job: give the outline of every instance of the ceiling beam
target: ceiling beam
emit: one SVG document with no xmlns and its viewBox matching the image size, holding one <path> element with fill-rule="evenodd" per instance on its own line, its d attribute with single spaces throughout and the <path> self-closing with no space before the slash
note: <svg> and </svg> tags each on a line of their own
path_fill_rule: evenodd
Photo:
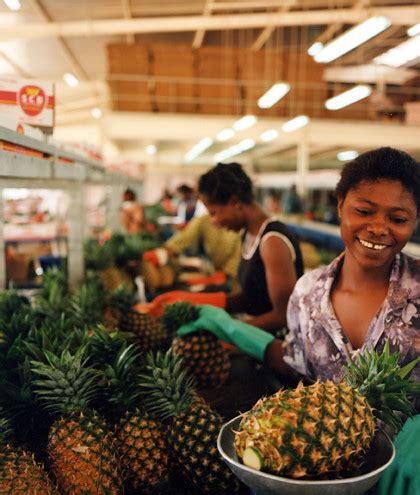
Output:
<svg viewBox="0 0 420 495">
<path fill-rule="evenodd" d="M 88 80 L 89 78 L 86 72 L 81 65 L 67 44 L 61 36 L 58 33 L 55 37 L 58 44 L 67 61 L 71 67 L 74 74 L 78 79 L 83 80 Z M 54 24 L 52 18 L 45 8 L 40 4 L 38 0 L 28 0 L 31 6 L 41 18 L 45 22 L 41 24 L 46 30 L 46 27 Z"/>
<path fill-rule="evenodd" d="M 201 29 L 208 30 L 243 29 L 250 28 L 264 28 L 270 26 L 302 26 L 337 23 L 357 24 L 374 15 L 385 15 L 396 25 L 412 25 L 420 21 L 420 6 L 400 6 L 398 7 L 389 7 L 362 9 L 339 9 L 257 14 L 243 14 L 212 16 L 199 16 L 165 17 L 143 19 L 125 19 L 72 21 L 60 23 L 36 23 L 13 26 L 3 26 L 0 35 L 0 41 L 9 41 L 17 39 L 36 39 L 52 37 L 81 36 L 98 36 L 137 33 L 176 32 L 187 32 Z"/>
<path fill-rule="evenodd" d="M 203 42 L 205 34 L 205 30 L 203 29 L 199 29 L 195 34 L 192 45 L 192 49 L 196 49 L 200 48 Z M 206 2 L 203 11 L 203 16 L 207 16 L 211 15 L 212 5 L 213 4 L 212 0 L 206 0 Z"/>
<path fill-rule="evenodd" d="M 121 0 L 122 2 L 122 6 L 123 14 L 125 19 L 131 19 L 132 17 L 131 9 L 130 4 L 130 0 Z M 128 44 L 133 44 L 135 40 L 134 34 L 132 33 L 126 35 L 126 39 Z"/>
<path fill-rule="evenodd" d="M 252 51 L 259 51 L 264 45 L 269 38 L 275 30 L 277 26 L 266 26 L 261 32 L 251 47 Z M 289 1 L 284 1 L 284 5 L 277 9 L 279 13 L 288 11 L 292 7 L 296 5 L 296 0 L 287 0 Z"/>
<path fill-rule="evenodd" d="M 313 43 L 319 42 L 325 45 L 327 43 L 332 39 L 334 35 L 342 29 L 344 23 L 335 23 L 330 25 L 315 39 Z M 355 9 L 359 9 L 369 6 L 370 0 L 357 0 L 352 7 Z"/>
</svg>

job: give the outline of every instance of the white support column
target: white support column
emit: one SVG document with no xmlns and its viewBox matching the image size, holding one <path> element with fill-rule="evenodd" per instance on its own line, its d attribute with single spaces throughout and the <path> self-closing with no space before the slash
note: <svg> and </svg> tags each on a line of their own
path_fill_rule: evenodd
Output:
<svg viewBox="0 0 420 495">
<path fill-rule="evenodd" d="M 309 169 L 309 143 L 308 130 L 306 126 L 305 128 L 301 129 L 301 133 L 300 138 L 298 142 L 297 149 L 297 181 L 296 188 L 299 195 L 305 202 L 307 195 L 307 184 L 306 182 Z"/>
<path fill-rule="evenodd" d="M 68 258 L 68 263 L 69 283 L 70 287 L 76 287 L 84 277 L 84 267 L 83 244 L 85 236 L 86 213 L 85 204 L 85 186 L 81 183 L 77 183 L 65 189 L 70 194 L 71 200 L 69 211 Z"/>
<path fill-rule="evenodd" d="M 6 261 L 5 252 L 4 231 L 4 220 L 3 197 L 3 189 L 4 188 L 0 187 L 0 291 L 3 291 L 6 287 Z"/>
<path fill-rule="evenodd" d="M 114 181 L 109 187 L 109 199 L 108 204 L 109 208 L 107 212 L 107 225 L 111 230 L 113 232 L 122 232 L 122 227 L 120 211 L 124 190 L 126 189 L 126 185 L 122 184 L 118 181 Z"/>
</svg>

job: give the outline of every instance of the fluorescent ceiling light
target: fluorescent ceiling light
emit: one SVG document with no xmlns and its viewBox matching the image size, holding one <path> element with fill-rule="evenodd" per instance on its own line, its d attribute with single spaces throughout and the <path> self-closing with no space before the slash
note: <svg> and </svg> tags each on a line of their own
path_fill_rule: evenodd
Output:
<svg viewBox="0 0 420 495">
<path fill-rule="evenodd" d="M 255 124 L 257 122 L 257 118 L 253 115 L 246 115 L 234 123 L 233 126 L 236 131 L 240 131 L 248 128 Z"/>
<path fill-rule="evenodd" d="M 420 34 L 402 43 L 382 54 L 374 58 L 373 61 L 377 64 L 382 64 L 394 67 L 399 67 L 403 65 L 411 63 L 415 63 L 416 59 L 420 57 Z"/>
<path fill-rule="evenodd" d="M 259 108 L 263 109 L 270 108 L 282 98 L 290 91 L 290 85 L 287 83 L 281 82 L 283 83 L 277 83 L 272 86 L 264 95 L 259 98 L 258 103 Z"/>
<path fill-rule="evenodd" d="M 71 73 L 65 73 L 63 76 L 64 81 L 71 87 L 75 87 L 78 86 L 79 82 L 78 78 L 73 74 Z"/>
<path fill-rule="evenodd" d="M 307 52 L 309 55 L 313 57 L 314 56 L 321 51 L 324 47 L 324 46 L 322 42 L 314 42 L 309 48 Z"/>
<path fill-rule="evenodd" d="M 214 155 L 214 160 L 217 162 L 221 162 L 234 156 L 249 150 L 255 147 L 256 142 L 252 139 L 245 139 L 239 143 L 228 148 Z"/>
<path fill-rule="evenodd" d="M 204 138 L 199 142 L 185 154 L 185 160 L 189 162 L 194 160 L 196 158 L 213 144 L 213 140 L 211 138 L 207 137 L 205 138 Z"/>
<path fill-rule="evenodd" d="M 219 132 L 216 137 L 218 141 L 222 142 L 226 141 L 230 139 L 235 135 L 235 131 L 234 130 L 230 128 L 226 128 Z"/>
<path fill-rule="evenodd" d="M 371 87 L 366 85 L 358 85 L 353 88 L 338 95 L 329 99 L 325 103 L 325 107 L 329 110 L 337 110 L 354 103 L 369 96 L 372 92 Z"/>
<path fill-rule="evenodd" d="M 327 63 L 338 58 L 344 54 L 352 50 L 385 30 L 391 25 L 391 21 L 387 18 L 383 16 L 376 16 L 369 19 L 346 32 L 328 44 L 314 56 L 315 61 L 322 63 Z"/>
<path fill-rule="evenodd" d="M 96 107 L 91 109 L 91 113 L 92 117 L 96 119 L 100 119 L 102 116 L 102 112 L 100 108 Z"/>
<path fill-rule="evenodd" d="M 260 135 L 260 139 L 264 142 L 268 142 L 273 140 L 277 138 L 278 136 L 278 131 L 274 129 L 270 129 L 264 132 Z"/>
<path fill-rule="evenodd" d="M 286 122 L 282 125 L 282 130 L 285 132 L 292 132 L 305 126 L 309 123 L 309 117 L 305 115 L 300 115 Z"/>
<path fill-rule="evenodd" d="M 155 155 L 157 151 L 157 147 L 153 144 L 146 146 L 146 150 L 147 154 L 151 155 Z"/>
<path fill-rule="evenodd" d="M 337 159 L 340 161 L 349 161 L 354 159 L 358 157 L 359 155 L 360 154 L 356 151 L 354 150 L 346 150 L 348 151 L 344 151 L 337 153 Z"/>
<path fill-rule="evenodd" d="M 16 11 L 20 10 L 21 6 L 20 1 L 18 0 L 4 0 L 4 2 L 9 9 L 15 11 Z"/>
<path fill-rule="evenodd" d="M 419 34 L 420 34 L 420 23 L 418 23 L 407 30 L 407 32 L 408 36 L 413 37 Z"/>
</svg>

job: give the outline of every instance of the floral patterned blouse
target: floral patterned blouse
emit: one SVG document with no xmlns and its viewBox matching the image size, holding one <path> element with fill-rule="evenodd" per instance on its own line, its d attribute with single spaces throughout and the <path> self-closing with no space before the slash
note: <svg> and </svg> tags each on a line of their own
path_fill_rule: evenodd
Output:
<svg viewBox="0 0 420 495">
<path fill-rule="evenodd" d="M 307 273 L 299 279 L 290 298 L 287 311 L 287 319 L 289 332 L 284 342 L 285 360 L 295 370 L 311 379 L 339 381 L 342 377 L 343 367 L 349 359 L 353 359 L 367 347 L 382 350 L 386 339 L 389 339 L 391 352 L 400 352 L 400 364 L 404 365 L 420 355 L 420 261 L 401 253 L 396 256 L 391 272 L 388 293 L 382 305 L 370 323 L 364 344 L 360 349 L 354 350 L 335 314 L 330 297 L 331 287 L 344 259 L 344 252 L 328 266 L 319 268 Z M 410 377 L 420 382 L 420 365 L 418 364 Z"/>
</svg>

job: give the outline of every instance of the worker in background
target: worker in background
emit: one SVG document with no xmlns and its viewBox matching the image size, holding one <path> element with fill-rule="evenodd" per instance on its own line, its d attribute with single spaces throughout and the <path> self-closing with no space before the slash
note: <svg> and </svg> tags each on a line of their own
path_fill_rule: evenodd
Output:
<svg viewBox="0 0 420 495">
<path fill-rule="evenodd" d="M 282 200 L 282 210 L 284 214 L 301 214 L 304 210 L 301 198 L 299 196 L 296 190 L 296 186 L 292 185 L 289 190 L 284 193 Z"/>
<path fill-rule="evenodd" d="M 144 229 L 145 220 L 144 213 L 144 209 L 142 205 L 137 201 L 135 192 L 132 189 L 128 188 L 124 191 L 123 197 L 123 201 L 121 207 L 121 221 L 124 228 L 127 233 L 132 234 L 136 234 L 140 232 Z"/>
<path fill-rule="evenodd" d="M 200 177 L 198 187 L 200 198 L 208 209 L 214 225 L 225 228 L 238 233 L 242 231 L 241 259 L 238 271 L 238 278 L 241 288 L 240 292 L 227 297 L 222 292 L 209 295 L 210 299 L 205 299 L 206 294 L 175 294 L 180 299 L 189 300 L 196 303 L 208 303 L 223 307 L 232 313 L 248 313 L 251 324 L 274 333 L 281 331 L 286 323 L 286 310 L 289 297 L 297 280 L 303 274 L 303 262 L 298 242 L 283 223 L 276 219 L 270 217 L 256 201 L 254 197 L 251 179 L 238 163 L 224 164 L 220 163 L 208 172 Z M 159 296 L 152 302 L 158 314 L 160 307 L 174 299 L 170 293 Z"/>
<path fill-rule="evenodd" d="M 176 215 L 179 219 L 179 226 L 183 227 L 194 217 L 196 209 L 197 199 L 195 192 L 193 188 L 186 184 L 182 184 L 176 188 L 176 192 L 179 199 L 177 210 L 177 215 Z"/>
<path fill-rule="evenodd" d="M 234 284 L 236 277 L 241 255 L 241 242 L 240 237 L 237 233 L 218 227 L 212 223 L 210 215 L 207 214 L 203 216 L 193 218 L 183 230 L 179 231 L 173 236 L 160 248 L 146 252 L 143 256 L 144 260 L 153 262 L 156 265 L 165 264 L 170 256 L 174 256 L 182 254 L 188 251 L 189 254 L 203 254 L 210 260 L 216 271 L 215 275 L 206 278 L 207 285 L 214 283 L 230 281 Z M 224 278 L 220 273 L 221 271 L 225 276 Z"/>
</svg>

